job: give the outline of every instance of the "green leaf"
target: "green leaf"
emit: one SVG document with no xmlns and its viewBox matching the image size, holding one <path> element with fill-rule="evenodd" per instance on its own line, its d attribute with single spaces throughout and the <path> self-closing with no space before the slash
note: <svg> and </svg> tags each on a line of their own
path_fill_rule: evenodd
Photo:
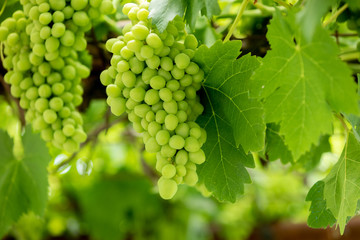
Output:
<svg viewBox="0 0 360 240">
<path fill-rule="evenodd" d="M 173 20 L 176 15 L 181 17 L 185 15 L 185 18 L 191 29 L 194 30 L 195 28 L 195 24 L 200 12 L 206 14 L 207 18 L 209 19 L 214 15 L 220 14 L 220 8 L 218 4 L 217 0 L 152 0 L 149 7 L 150 12 L 149 17 L 153 19 L 153 23 L 156 25 L 160 32 L 163 32 L 166 28 L 169 22 Z"/>
<path fill-rule="evenodd" d="M 188 0 L 152 0 L 150 3 L 149 9 L 150 15 L 149 13 L 149 18 L 152 18 L 152 23 L 155 24 L 159 31 L 162 32 L 167 28 L 168 22 L 172 21 L 176 15 L 180 16 L 181 17 L 183 16 L 186 8 L 186 1 Z"/>
<path fill-rule="evenodd" d="M 136 228 L 138 236 L 146 234 L 139 231 L 139 226 L 146 226 L 151 221 L 156 221 L 153 216 L 158 216 L 161 211 L 159 204 L 160 203 L 158 195 L 151 193 L 151 185 L 148 180 L 140 176 L 132 175 L 124 172 L 118 176 L 106 179 L 100 179 L 85 189 L 81 187 L 75 189 L 79 198 L 81 212 L 92 236 L 98 239 L 116 240 L 126 238 L 125 233 L 133 232 Z"/>
<path fill-rule="evenodd" d="M 204 0 L 189 0 L 187 6 L 186 15 L 185 13 L 185 18 L 191 29 L 194 30 L 195 28 L 195 24 L 201 10 L 205 7 L 205 3 Z"/>
<path fill-rule="evenodd" d="M 218 4 L 218 1 L 216 0 L 205 0 L 206 14 L 208 19 L 210 19 L 213 15 L 217 15 L 220 14 L 220 8 Z"/>
<path fill-rule="evenodd" d="M 308 218 L 307 222 L 310 227 L 317 228 L 326 228 L 326 227 L 334 225 L 336 221 L 335 217 L 333 215 L 329 209 L 328 210 L 326 206 L 326 202 L 324 199 L 324 185 L 325 185 L 323 181 L 318 181 L 310 190 L 306 198 L 306 201 L 311 201 L 310 212 L 311 210 L 311 212 Z"/>
<path fill-rule="evenodd" d="M 350 69 L 338 57 L 338 48 L 334 41 L 323 28 L 317 27 L 311 42 L 307 42 L 302 34 L 298 32 L 294 14 L 290 12 L 286 18 L 277 11 L 269 26 L 267 37 L 272 48 L 265 57 L 261 65 L 256 71 L 252 79 L 251 94 L 264 100 L 265 116 L 266 123 L 275 122 L 280 124 L 280 134 L 284 136 L 284 140 L 295 160 L 310 149 L 312 144 L 316 144 L 320 136 L 332 132 L 332 111 L 351 113 L 358 113 L 356 86 L 352 78 Z"/>
<path fill-rule="evenodd" d="M 331 150 L 329 139 L 329 135 L 321 136 L 319 141 L 316 145 L 312 145 L 311 149 L 303 155 L 295 162 L 289 150 L 285 144 L 283 137 L 279 133 L 279 126 L 275 124 L 267 124 L 266 141 L 266 153 L 268 157 L 269 161 L 274 161 L 280 159 L 283 164 L 285 164 L 289 162 L 295 165 L 303 168 L 308 171 L 312 169 L 317 166 L 320 161 L 321 157 L 324 152 L 330 152 Z"/>
<path fill-rule="evenodd" d="M 194 61 L 198 63 L 205 72 L 205 79 L 203 85 L 207 96 L 215 113 L 228 121 L 232 127 L 235 140 L 237 146 L 241 144 L 245 152 L 262 150 L 264 146 L 265 132 L 265 125 L 263 121 L 263 109 L 261 103 L 254 99 L 249 98 L 248 88 L 249 80 L 253 72 L 259 65 L 259 63 L 256 58 L 249 55 L 244 56 L 239 59 L 236 58 L 240 55 L 241 41 L 234 41 L 223 43 L 219 40 L 210 48 L 202 45 L 195 54 Z"/>
<path fill-rule="evenodd" d="M 297 22 L 300 26 L 300 28 L 303 34 L 307 41 L 311 41 L 316 29 L 321 23 L 321 19 L 325 13 L 329 10 L 330 6 L 334 4 L 335 0 L 315 0 L 311 1 L 306 1 L 305 7 L 304 7 L 302 11 L 298 13 Z"/>
<path fill-rule="evenodd" d="M 0 237 L 6 233 L 11 224 L 18 220 L 22 214 L 26 213 L 31 211 L 38 215 L 43 215 L 46 206 L 48 189 L 47 170 L 47 166 L 51 158 L 45 144 L 40 138 L 38 134 L 33 134 L 30 127 L 27 127 L 22 140 L 24 152 L 24 157 L 21 159 L 16 159 L 12 152 L 14 144 L 6 132 L 0 131 L 0 205 Z"/>
<path fill-rule="evenodd" d="M 341 156 L 340 158 L 327 177 L 323 180 L 325 184 L 324 189 L 324 198 L 328 207 L 335 217 L 340 228 L 341 233 L 343 233 L 347 219 L 355 214 L 358 200 L 360 199 L 360 158 L 360 142 L 358 142 L 353 133 L 349 133 L 348 138 Z"/>
<path fill-rule="evenodd" d="M 279 133 L 279 126 L 275 124 L 269 124 L 267 125 L 266 134 L 266 147 L 265 152 L 269 160 L 270 161 L 274 161 L 280 159 L 280 161 L 284 164 L 291 162 L 292 164 L 294 161 L 290 151 L 288 149 L 284 142 L 283 138 Z"/>
<path fill-rule="evenodd" d="M 344 115 L 351 125 L 352 127 L 353 132 L 358 141 L 360 141 L 360 117 L 356 115 L 352 114 L 344 114 Z M 357 74 L 358 90 L 358 95 L 360 98 L 360 74 Z M 358 104 L 360 107 L 360 101 L 359 99 Z"/>
<path fill-rule="evenodd" d="M 245 155 L 250 150 L 255 151 L 263 148 L 265 128 L 262 117 L 263 113 L 261 104 L 255 100 L 249 99 L 247 87 L 248 81 L 252 73 L 259 63 L 256 58 L 249 55 L 237 59 L 241 45 L 241 41 L 233 41 L 225 43 L 218 41 L 210 49 L 205 46 L 200 47 L 193 60 L 198 63 L 205 72 L 205 79 L 203 85 L 204 92 L 202 97 L 205 110 L 202 116 L 198 117 L 198 122 L 206 131 L 208 136 L 207 141 L 203 147 L 207 158 L 206 162 L 199 167 L 199 175 L 201 180 L 205 182 L 206 187 L 213 193 L 215 197 L 222 201 L 236 201 L 238 195 L 243 194 L 244 183 L 250 183 L 250 178 L 245 167 L 255 167 L 251 155 Z"/>
</svg>

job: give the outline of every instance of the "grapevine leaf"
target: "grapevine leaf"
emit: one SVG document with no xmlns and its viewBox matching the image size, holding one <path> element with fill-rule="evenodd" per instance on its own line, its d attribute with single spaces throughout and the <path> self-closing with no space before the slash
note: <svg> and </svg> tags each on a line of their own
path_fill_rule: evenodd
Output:
<svg viewBox="0 0 360 240">
<path fill-rule="evenodd" d="M 352 127 L 353 132 L 358 141 L 360 141 L 360 117 L 356 115 L 352 114 L 344 114 L 344 115 L 351 125 Z M 358 86 L 358 95 L 360 98 L 360 74 L 357 74 Z M 360 101 L 359 99 L 358 104 L 360 107 Z"/>
<path fill-rule="evenodd" d="M 0 217 L 0 237 L 4 235 L 13 222 L 17 221 L 21 215 L 30 211 L 43 216 L 46 205 L 48 184 L 47 179 L 47 172 L 46 167 L 51 158 L 45 144 L 38 135 L 33 134 L 30 127 L 27 127 L 22 140 L 24 151 L 24 157 L 21 159 L 16 159 L 12 152 L 14 144 L 6 132 L 0 130 Z"/>
<path fill-rule="evenodd" d="M 311 40 L 314 35 L 317 25 L 318 27 L 321 22 L 320 21 L 322 17 L 329 9 L 331 5 L 335 3 L 335 0 L 320 0 L 316 1 L 307 1 L 303 10 L 298 14 L 297 21 L 301 26 L 301 30 L 305 38 L 309 41 Z"/>
<path fill-rule="evenodd" d="M 311 201 L 310 212 L 311 212 L 308 218 L 307 222 L 310 227 L 317 228 L 326 228 L 326 227 L 334 225 L 336 221 L 335 217 L 333 215 L 329 209 L 327 209 L 326 202 L 324 199 L 324 185 L 325 185 L 323 181 L 318 181 L 310 190 L 306 198 L 306 201 Z"/>
<path fill-rule="evenodd" d="M 234 202 L 239 194 L 243 193 L 244 183 L 250 183 L 250 178 L 245 167 L 254 167 L 251 155 L 245 155 L 250 150 L 257 151 L 263 147 L 265 128 L 262 117 L 263 114 L 261 104 L 248 98 L 247 83 L 253 71 L 259 64 L 256 58 L 249 55 L 237 59 L 241 45 L 241 41 L 235 41 L 224 43 L 218 41 L 210 49 L 205 46 L 200 47 L 195 56 L 194 61 L 198 63 L 205 72 L 205 79 L 203 85 L 203 95 L 205 110 L 203 115 L 199 117 L 198 122 L 206 131 L 208 136 L 203 148 L 206 154 L 207 159 L 205 163 L 200 166 L 199 171 L 200 179 L 204 181 L 206 186 L 219 200 L 224 201 L 224 200 Z"/>
<path fill-rule="evenodd" d="M 312 144 L 316 144 L 321 135 L 332 132 L 332 111 L 352 113 L 358 113 L 356 86 L 351 77 L 351 70 L 337 56 L 337 46 L 325 30 L 318 26 L 311 42 L 307 42 L 302 34 L 298 32 L 295 23 L 295 16 L 291 11 L 287 17 L 282 17 L 280 12 L 276 12 L 274 17 L 269 26 L 267 37 L 272 48 L 264 58 L 262 64 L 255 72 L 252 79 L 251 94 L 264 100 L 265 118 L 266 122 L 275 122 L 280 123 L 280 134 L 284 136 L 284 140 L 295 160 L 310 149 Z"/>
<path fill-rule="evenodd" d="M 358 142 L 353 133 L 349 133 L 343 152 L 338 161 L 324 180 L 325 185 L 324 188 L 324 196 L 327 206 L 336 218 L 340 228 L 341 233 L 343 233 L 347 219 L 355 214 L 358 200 L 360 199 L 360 174 L 359 176 L 360 168 L 360 142 Z"/>
<path fill-rule="evenodd" d="M 295 162 L 290 152 L 284 142 L 283 137 L 279 133 L 279 126 L 275 124 L 268 124 L 267 128 L 266 137 L 266 153 L 268 157 L 269 161 L 274 161 L 280 159 L 283 164 L 290 162 L 295 165 L 302 167 L 307 170 L 310 170 L 317 166 L 320 161 L 321 157 L 324 152 L 330 152 L 331 150 L 329 140 L 329 136 L 327 135 L 321 136 L 317 145 L 312 145 L 311 150 L 302 155 L 299 159 Z"/>
<path fill-rule="evenodd" d="M 191 29 L 194 30 L 196 21 L 199 15 L 199 12 L 204 8 L 205 4 L 204 0 L 189 0 L 188 2 L 185 18 Z"/>
<path fill-rule="evenodd" d="M 203 149 L 206 155 L 206 161 L 199 168 L 198 172 L 200 180 L 204 182 L 207 189 L 212 192 L 217 199 L 221 201 L 226 201 L 235 202 L 238 196 L 244 192 L 244 183 L 251 183 L 250 177 L 245 167 L 254 167 L 252 156 L 245 153 L 241 146 L 236 147 L 230 123 L 217 113 L 213 105 L 209 95 L 205 94 L 202 98 L 205 99 L 205 110 L 202 116 L 199 117 L 197 121 L 201 127 L 205 129 L 207 133 L 207 140 L 203 147 Z"/>
<path fill-rule="evenodd" d="M 186 1 L 188 0 L 152 0 L 149 6 L 149 12 L 150 10 L 149 18 L 152 18 L 152 21 L 156 26 L 160 32 L 163 32 L 166 28 L 168 24 L 168 22 L 172 21 L 176 15 L 180 16 L 181 17 L 183 16 L 186 8 Z"/>
<path fill-rule="evenodd" d="M 278 159 L 280 159 L 283 164 L 290 163 L 288 162 L 293 162 L 293 159 L 291 153 L 288 149 L 283 140 L 283 138 L 279 133 L 279 126 L 275 124 L 269 124 L 267 125 L 266 136 L 266 153 L 269 160 L 270 161 L 274 161 Z"/>
<path fill-rule="evenodd" d="M 220 14 L 220 8 L 218 4 L 218 1 L 216 0 L 205 0 L 206 14 L 208 19 L 210 19 L 213 15 L 217 15 Z"/>
<path fill-rule="evenodd" d="M 220 8 L 218 4 L 217 0 L 152 0 L 149 7 L 150 12 L 149 17 L 153 19 L 153 23 L 156 25 L 160 32 L 163 32 L 166 28 L 169 22 L 173 20 L 176 15 L 181 17 L 185 15 L 186 22 L 187 22 L 192 30 L 194 30 L 196 21 L 198 16 L 200 12 L 207 16 L 208 20 L 214 15 L 220 14 Z"/>
<path fill-rule="evenodd" d="M 244 56 L 237 60 L 241 46 L 241 41 L 234 41 L 223 43 L 219 40 L 210 48 L 202 45 L 195 54 L 194 61 L 198 63 L 204 71 L 206 76 L 204 81 L 203 86 L 215 113 L 227 120 L 230 124 L 233 130 L 236 146 L 242 145 L 245 152 L 254 151 L 258 151 L 262 149 L 264 145 L 265 133 L 265 125 L 263 121 L 263 111 L 261 103 L 254 99 L 249 99 L 248 90 L 249 79 L 254 70 L 258 67 L 259 63 L 256 58 L 249 55 Z"/>
</svg>

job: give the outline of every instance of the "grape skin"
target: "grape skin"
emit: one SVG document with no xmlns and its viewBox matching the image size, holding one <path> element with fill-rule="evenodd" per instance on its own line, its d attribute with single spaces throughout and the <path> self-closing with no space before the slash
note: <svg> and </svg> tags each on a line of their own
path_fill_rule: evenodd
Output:
<svg viewBox="0 0 360 240">
<path fill-rule="evenodd" d="M 110 39 L 106 42 L 106 49 L 113 54 L 111 61 L 111 67 L 101 73 L 100 79 L 103 85 L 107 86 L 108 103 L 116 116 L 126 112 L 136 131 L 142 133 L 146 151 L 156 153 L 156 168 L 162 175 L 158 182 L 160 196 L 165 199 L 171 199 L 176 193 L 178 184 L 185 183 L 192 186 L 196 184 L 198 180 L 196 169 L 196 164 L 202 164 L 205 160 L 205 155 L 201 147 L 206 139 L 205 131 L 193 121 L 204 111 L 195 92 L 200 89 L 204 74 L 197 64 L 191 61 L 198 44 L 194 35 L 187 35 L 184 42 L 180 41 L 184 35 L 184 25 L 182 20 L 175 20 L 169 24 L 166 30 L 162 34 L 153 28 L 148 19 L 148 5 L 143 2 L 139 5 L 132 3 L 125 4 L 122 10 L 132 21 L 122 29 L 123 36 Z"/>
</svg>

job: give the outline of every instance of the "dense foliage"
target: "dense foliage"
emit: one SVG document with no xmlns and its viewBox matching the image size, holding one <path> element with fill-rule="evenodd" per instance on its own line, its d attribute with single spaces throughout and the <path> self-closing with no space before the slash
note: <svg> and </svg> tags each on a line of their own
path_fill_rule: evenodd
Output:
<svg viewBox="0 0 360 240">
<path fill-rule="evenodd" d="M 89 234 L 98 239 L 120 239 L 129 235 L 141 239 L 148 231 L 154 239 L 165 239 L 179 224 L 186 225 L 186 221 L 199 215 L 222 226 L 224 238 L 245 237 L 256 222 L 257 214 L 273 219 L 303 216 L 308 207 L 308 225 L 317 229 L 337 225 L 343 234 L 346 224 L 357 213 L 360 196 L 360 122 L 358 81 L 360 50 L 360 2 L 350 0 L 286 0 L 239 1 L 211 0 L 158 0 L 133 2 L 116 0 L 7 0 L 0 4 L 0 50 L 2 67 L 0 71 L 0 168 L 0 236 L 28 234 L 23 226 L 29 224 L 34 230 L 46 217 L 50 234 L 63 234 L 65 214 L 70 219 L 82 218 Z M 243 207 L 244 232 L 239 233 L 221 221 L 217 214 Z M 72 211 L 62 214 L 51 208 L 65 203 L 78 205 Z M 291 198 L 288 211 L 282 207 L 281 193 Z M 254 202 L 258 195 L 266 196 L 267 201 Z M 165 225 L 169 226 L 168 233 L 155 230 Z M 79 235 L 84 229 L 79 225 L 73 232 Z M 154 216 L 160 216 L 156 222 L 146 225 Z M 278 173 L 280 168 L 289 173 L 292 177 Z M 186 233 L 179 231 L 178 239 L 184 239 Z M 172 201 L 162 201 L 157 195 Z M 144 204 L 152 207 L 143 211 Z M 197 203 L 199 208 L 188 206 Z M 41 235 L 43 230 L 33 232 Z M 331 161 L 337 155 L 338 161 Z"/>
</svg>

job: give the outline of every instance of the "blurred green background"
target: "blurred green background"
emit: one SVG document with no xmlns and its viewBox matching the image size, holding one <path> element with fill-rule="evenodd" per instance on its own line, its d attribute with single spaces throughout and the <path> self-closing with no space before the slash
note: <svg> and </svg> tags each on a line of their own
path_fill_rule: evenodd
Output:
<svg viewBox="0 0 360 240">
<path fill-rule="evenodd" d="M 69 157 L 53 149 L 51 153 L 53 160 L 49 167 L 49 199 L 45 218 L 40 218 L 31 213 L 23 216 L 13 227 L 10 233 L 5 239 L 33 240 L 40 239 L 149 239 L 190 239 L 247 239 L 256 229 L 281 222 L 305 223 L 308 215 L 309 204 L 305 200 L 309 186 L 324 175 L 337 159 L 337 153 L 323 153 L 320 164 L 314 169 L 305 174 L 303 167 L 284 165 L 277 161 L 268 163 L 255 156 L 257 160 L 257 169 L 249 169 L 253 183 L 246 186 L 245 195 L 241 196 L 235 204 L 218 202 L 201 186 L 196 189 L 190 187 L 182 186 L 173 200 L 169 201 L 161 200 L 156 189 L 157 174 L 154 170 L 155 156 L 142 151 L 141 141 L 124 118 L 117 119 L 110 116 L 104 100 L 93 100 L 84 115 L 85 128 L 90 137 L 90 142 L 76 155 Z M 5 100 L 0 99 L 0 124 L 0 128 L 6 130 L 13 136 L 17 135 L 19 123 L 11 108 Z M 334 146 L 341 150 L 342 133 L 331 137 Z"/>
</svg>

